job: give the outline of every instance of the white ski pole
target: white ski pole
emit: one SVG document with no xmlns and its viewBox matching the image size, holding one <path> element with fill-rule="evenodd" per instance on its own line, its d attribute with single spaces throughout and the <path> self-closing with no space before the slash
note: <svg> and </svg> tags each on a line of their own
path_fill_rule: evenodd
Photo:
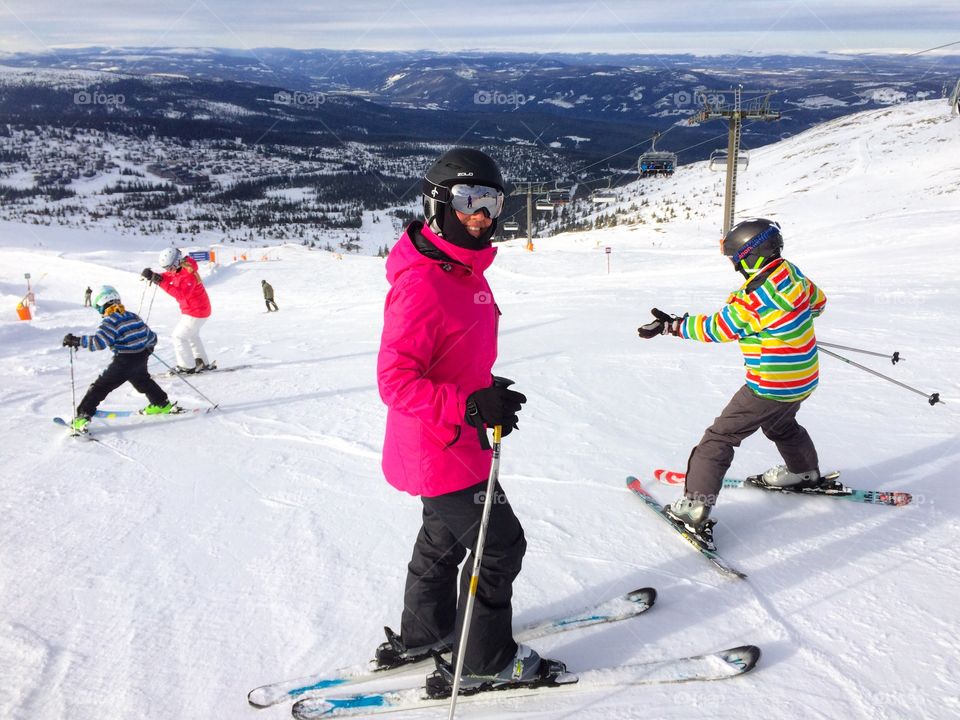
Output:
<svg viewBox="0 0 960 720">
<path fill-rule="evenodd" d="M 496 425 L 494 429 L 493 458 L 487 487 L 480 527 L 474 552 L 474 562 L 465 609 L 462 629 L 458 647 L 457 660 L 453 681 L 451 703 L 449 711 L 448 720 L 453 720 L 458 696 L 472 616 L 478 585 L 486 533 L 489 522 L 495 488 L 498 480 L 501 446 L 502 425 Z"/>
</svg>

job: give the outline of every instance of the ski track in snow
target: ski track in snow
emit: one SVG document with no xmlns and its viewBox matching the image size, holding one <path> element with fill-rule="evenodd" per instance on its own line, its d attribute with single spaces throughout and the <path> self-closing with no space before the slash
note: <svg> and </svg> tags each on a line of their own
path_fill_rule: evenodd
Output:
<svg viewBox="0 0 960 720">
<path fill-rule="evenodd" d="M 529 549 L 514 593 L 517 624 L 545 619 L 647 584 L 659 589 L 657 607 L 634 621 L 537 640 L 536 649 L 579 670 L 756 643 L 765 652 L 754 674 L 730 682 L 605 690 L 575 696 L 481 703 L 461 712 L 469 718 L 848 718 L 883 720 L 960 716 L 956 599 L 960 592 L 960 503 L 960 376 L 958 210 L 960 135 L 939 101 L 850 115 L 754 152 L 739 181 L 741 214 L 773 215 L 784 224 L 786 255 L 825 290 L 829 304 L 816 329 L 821 340 L 904 354 L 903 364 L 848 354 L 852 359 L 946 400 L 938 406 L 828 357 L 821 357 L 821 386 L 799 412 L 827 469 L 839 468 L 850 486 L 912 492 L 915 503 L 903 508 L 873 507 L 834 499 L 781 497 L 750 489 L 724 491 L 716 510 L 719 551 L 749 579 L 729 580 L 675 537 L 623 485 L 625 475 L 638 475 L 664 503 L 680 490 L 652 483 L 655 466 L 682 470 L 692 446 L 743 381 L 738 348 L 635 336 L 653 306 L 677 313 L 715 311 L 738 281 L 716 251 L 716 177 L 702 164 L 680 168 L 672 179 L 642 185 L 650 201 L 691 198 L 692 218 L 539 239 L 532 254 L 519 241 L 504 243 L 488 275 L 502 313 L 497 373 L 513 378 L 528 397 L 517 432 L 504 439 L 501 480 L 525 528 Z M 279 262 L 239 264 L 217 270 L 208 283 L 215 312 L 202 334 L 213 359 L 247 369 L 189 378 L 221 408 L 206 415 L 95 421 L 96 444 L 70 439 L 50 418 L 71 415 L 69 356 L 59 345 L 65 332 L 92 332 L 98 317 L 81 303 L 84 286 L 113 283 L 132 308 L 151 303 L 138 276 L 167 240 L 8 224 L 0 244 L 0 299 L 10 311 L 0 319 L 0 411 L 12 432 L 2 453 L 0 547 L 0 718 L 23 719 L 290 717 L 286 705 L 255 712 L 246 705 L 246 691 L 263 683 L 363 661 L 400 616 L 406 564 L 420 520 L 420 502 L 389 487 L 379 472 L 384 410 L 376 388 L 376 360 L 385 283 L 382 260 L 283 246 Z M 755 435 L 739 448 L 729 475 L 754 474 L 777 461 L 768 440 Z M 148 322 L 161 337 L 157 358 L 173 362 L 169 336 L 179 312 L 162 291 L 154 299 Z M 37 277 L 38 313 L 31 324 L 12 319 L 25 271 Z M 104 354 L 83 351 L 74 357 L 77 399 L 107 363 Z M 206 407 L 206 401 L 178 378 L 161 378 L 160 384 L 185 407 Z M 102 406 L 121 410 L 142 407 L 144 399 L 121 387 Z M 266 277 L 274 286 L 281 312 L 264 314 L 259 284 Z M 602 248 L 613 246 L 610 276 Z"/>
</svg>

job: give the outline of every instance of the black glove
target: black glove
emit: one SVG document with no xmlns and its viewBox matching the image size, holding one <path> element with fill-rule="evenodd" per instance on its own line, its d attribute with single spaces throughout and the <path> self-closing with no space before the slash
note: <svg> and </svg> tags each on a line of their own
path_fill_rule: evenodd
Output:
<svg viewBox="0 0 960 720">
<path fill-rule="evenodd" d="M 153 271 L 149 268 L 145 268 L 140 275 L 150 283 L 158 284 L 160 281 L 162 276 L 160 274 Z"/>
<path fill-rule="evenodd" d="M 654 307 L 651 311 L 656 320 L 638 328 L 638 333 L 641 338 L 648 339 L 655 337 L 657 335 L 679 335 L 681 322 L 687 317 L 686 313 L 681 317 L 668 314 Z"/>
<path fill-rule="evenodd" d="M 62 344 L 65 347 L 79 348 L 81 344 L 81 338 L 72 334 L 68 334 L 64 336 Z"/>
<path fill-rule="evenodd" d="M 502 436 L 508 435 L 518 424 L 517 414 L 527 399 L 522 393 L 507 389 L 515 381 L 495 376 L 492 386 L 476 391 L 467 397 L 465 419 L 468 424 L 477 428 L 481 444 L 484 449 L 490 448 L 484 428 L 500 425 Z"/>
</svg>

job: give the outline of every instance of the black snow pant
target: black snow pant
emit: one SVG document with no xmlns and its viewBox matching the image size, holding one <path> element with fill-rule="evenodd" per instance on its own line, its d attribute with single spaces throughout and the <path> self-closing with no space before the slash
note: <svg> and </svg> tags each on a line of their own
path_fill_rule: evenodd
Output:
<svg viewBox="0 0 960 720">
<path fill-rule="evenodd" d="M 147 369 L 147 363 L 153 349 L 147 349 L 137 353 L 121 353 L 115 354 L 112 361 L 96 380 L 90 386 L 77 408 L 78 416 L 92 416 L 99 405 L 108 394 L 126 382 L 130 382 L 136 390 L 146 395 L 151 405 L 167 405 L 168 397 L 165 391 L 151 378 Z"/>
<path fill-rule="evenodd" d="M 455 632 L 455 646 L 459 643 L 474 558 L 472 552 L 460 573 L 458 602 L 457 580 L 458 568 L 468 549 L 474 548 L 478 537 L 486 487 L 484 482 L 463 490 L 435 497 L 422 497 L 423 521 L 408 568 L 401 628 L 401 639 L 408 648 L 432 644 Z M 499 484 L 495 491 L 485 543 L 464 665 L 464 673 L 469 675 L 497 673 L 507 665 L 517 651 L 512 629 L 512 585 L 520 570 L 526 546 L 523 530 Z"/>
<path fill-rule="evenodd" d="M 803 401 L 784 402 L 758 397 L 745 384 L 734 396 L 714 422 L 705 432 L 698 445 L 693 449 L 688 462 L 685 487 L 685 497 L 714 505 L 722 485 L 723 478 L 734 458 L 734 448 L 759 429 L 775 444 L 790 472 L 799 473 L 819 469 L 817 452 L 806 430 L 794 419 Z"/>
<path fill-rule="evenodd" d="M 277 311 L 278 307 L 272 298 L 266 298 L 265 301 L 266 307 L 268 312 L 273 311 Z"/>
</svg>

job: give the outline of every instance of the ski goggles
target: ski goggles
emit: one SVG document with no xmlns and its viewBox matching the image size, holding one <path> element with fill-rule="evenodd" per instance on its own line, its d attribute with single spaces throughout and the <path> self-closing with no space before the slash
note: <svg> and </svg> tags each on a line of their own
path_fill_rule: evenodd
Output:
<svg viewBox="0 0 960 720">
<path fill-rule="evenodd" d="M 491 219 L 497 218 L 503 209 L 504 195 L 500 189 L 491 186 L 479 185 L 456 184 L 450 187 L 450 203 L 453 209 L 465 214 L 473 214 L 481 210 L 485 210 Z"/>
</svg>

